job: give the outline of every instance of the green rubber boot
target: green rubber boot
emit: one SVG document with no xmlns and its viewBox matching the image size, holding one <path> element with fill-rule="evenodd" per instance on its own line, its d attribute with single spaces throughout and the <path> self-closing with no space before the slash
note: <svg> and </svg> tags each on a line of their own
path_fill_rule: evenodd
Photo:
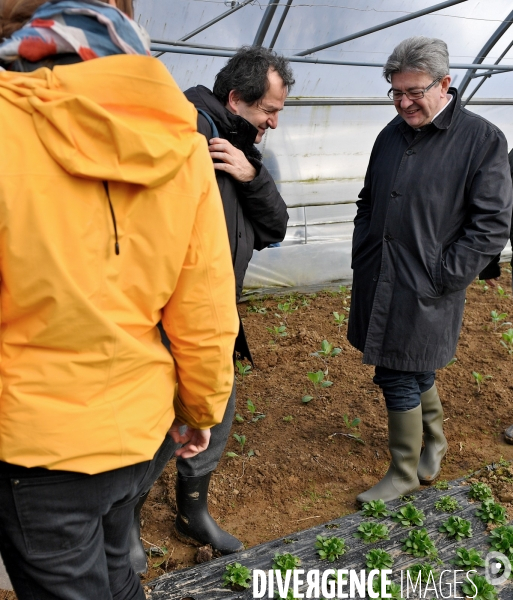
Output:
<svg viewBox="0 0 513 600">
<path fill-rule="evenodd" d="M 370 489 L 357 496 L 357 502 L 362 503 L 380 499 L 386 502 L 410 493 L 419 487 L 419 481 L 417 473 L 422 441 L 422 407 L 420 405 L 412 410 L 397 412 L 388 410 L 389 449 L 391 456 L 391 462 L 388 470 L 383 479 Z"/>
<path fill-rule="evenodd" d="M 441 462 L 447 451 L 448 445 L 443 432 L 443 408 L 437 390 L 435 383 L 429 390 L 421 395 L 422 418 L 424 437 L 424 448 L 422 452 L 417 470 L 417 474 L 421 483 L 425 485 L 429 485 L 433 483 L 439 475 L 441 468 Z"/>
</svg>

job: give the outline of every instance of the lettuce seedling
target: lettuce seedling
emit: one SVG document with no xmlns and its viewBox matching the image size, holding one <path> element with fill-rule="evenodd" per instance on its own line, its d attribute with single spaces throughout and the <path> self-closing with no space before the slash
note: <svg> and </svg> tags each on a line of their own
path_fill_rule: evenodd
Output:
<svg viewBox="0 0 513 600">
<path fill-rule="evenodd" d="M 382 524 L 370 522 L 362 522 L 359 526 L 356 533 L 353 534 L 354 537 L 362 539 L 366 543 L 373 543 L 377 541 L 385 539 L 389 539 L 389 531 L 387 526 Z"/>
<path fill-rule="evenodd" d="M 237 360 L 236 363 L 236 368 L 241 378 L 242 379 L 243 379 L 251 372 L 252 368 L 252 366 L 248 364 L 249 365 L 244 365 L 241 361 Z"/>
<path fill-rule="evenodd" d="M 236 562 L 235 563 L 229 564 L 225 567 L 225 572 L 223 575 L 223 586 L 229 586 L 236 590 L 246 589 L 250 587 L 251 579 L 251 571 L 240 563 Z"/>
<path fill-rule="evenodd" d="M 433 487 L 436 489 L 441 491 L 450 489 L 449 488 L 449 484 L 447 480 L 440 480 L 436 482 Z"/>
<path fill-rule="evenodd" d="M 459 541 L 466 537 L 472 537 L 473 533 L 472 529 L 471 522 L 458 516 L 451 516 L 439 527 L 439 531 L 447 534 L 449 538 L 453 538 Z"/>
<path fill-rule="evenodd" d="M 234 433 L 233 436 L 235 440 L 239 443 L 241 449 L 241 453 L 243 453 L 245 444 L 246 444 L 246 436 L 244 435 L 239 435 L 236 433 Z"/>
<path fill-rule="evenodd" d="M 375 600 L 404 600 L 402 594 L 402 590 L 400 585 L 393 582 L 386 585 L 386 591 L 384 596 L 381 595 L 381 583 L 379 578 L 375 578 L 373 582 L 373 592 L 378 596 L 374 596 Z"/>
<path fill-rule="evenodd" d="M 348 549 L 343 538 L 334 537 L 326 538 L 317 534 L 315 546 L 321 560 L 327 559 L 329 562 L 333 562 L 341 556 L 346 553 Z"/>
<path fill-rule="evenodd" d="M 486 484 L 481 482 L 477 482 L 470 485 L 468 496 L 471 499 L 482 501 L 492 497 L 492 491 L 490 487 Z"/>
<path fill-rule="evenodd" d="M 282 323 L 281 322 L 279 326 L 268 327 L 266 328 L 268 332 L 272 334 L 275 339 L 287 336 L 287 327 Z"/>
<path fill-rule="evenodd" d="M 490 314 L 491 314 L 491 319 L 494 327 L 494 331 L 496 331 L 501 324 L 500 322 L 507 318 L 507 313 L 500 313 L 496 310 L 492 310 Z M 511 325 L 511 323 L 503 323 L 502 326 L 509 325 Z"/>
<path fill-rule="evenodd" d="M 285 596 L 281 595 L 280 594 L 279 592 L 275 592 L 275 596 L 274 597 L 275 599 L 286 600 L 296 600 L 296 598 L 293 594 L 293 590 L 292 588 L 288 588 Z"/>
<path fill-rule="evenodd" d="M 386 569 L 391 569 L 393 563 L 393 559 L 389 553 L 381 549 L 374 549 L 369 551 L 365 556 L 366 561 L 366 565 L 369 570 L 377 569 L 381 571 L 381 570 Z"/>
<path fill-rule="evenodd" d="M 335 347 L 331 343 L 324 339 L 321 344 L 321 349 L 314 353 L 311 353 L 311 356 L 319 357 L 325 359 L 323 358 L 335 357 L 341 352 L 341 348 Z"/>
<path fill-rule="evenodd" d="M 332 382 L 325 379 L 325 373 L 321 370 L 315 372 L 308 372 L 307 375 L 309 379 L 312 383 L 314 387 L 315 394 L 318 396 L 320 389 L 326 388 L 331 386 Z M 303 402 L 305 402 L 305 398 L 303 398 Z"/>
<path fill-rule="evenodd" d="M 501 334 L 502 339 L 500 343 L 508 352 L 511 356 L 513 353 L 513 328 L 511 328 Z"/>
<path fill-rule="evenodd" d="M 407 537 L 402 541 L 403 543 L 402 549 L 407 553 L 419 558 L 426 557 L 432 559 L 436 559 L 438 555 L 437 551 L 425 528 L 410 531 Z"/>
<path fill-rule="evenodd" d="M 252 417 L 251 422 L 257 422 L 262 419 L 265 418 L 266 415 L 262 413 L 257 411 L 256 407 L 252 400 L 248 398 L 247 403 L 247 410 L 250 412 Z"/>
<path fill-rule="evenodd" d="M 473 548 L 468 549 L 461 547 L 456 550 L 456 558 L 449 562 L 455 565 L 464 567 L 466 570 L 470 570 L 476 567 L 483 567 L 485 564 L 480 552 Z"/>
<path fill-rule="evenodd" d="M 444 512 L 454 512 L 462 507 L 460 505 L 454 498 L 450 496 L 443 496 L 436 502 L 434 506 L 437 511 Z"/>
<path fill-rule="evenodd" d="M 284 576 L 288 570 L 293 570 L 301 564 L 300 558 L 289 553 L 275 553 L 273 563 L 273 570 L 279 570 Z"/>
<path fill-rule="evenodd" d="M 472 371 L 472 375 L 476 383 L 477 387 L 477 393 L 480 393 L 481 389 L 481 384 L 482 384 L 484 380 L 490 379 L 493 377 L 490 375 L 483 375 L 475 371 Z"/>
<path fill-rule="evenodd" d="M 510 561 L 513 561 L 513 526 L 509 525 L 504 525 L 498 527 L 491 531 L 490 536 L 488 540 L 493 549 L 504 554 Z"/>
<path fill-rule="evenodd" d="M 380 499 L 378 500 L 372 500 L 366 503 L 363 503 L 362 510 L 364 516 L 377 518 L 386 517 L 389 515 L 389 511 L 387 510 L 385 502 Z"/>
<path fill-rule="evenodd" d="M 476 512 L 476 516 L 480 518 L 483 522 L 488 523 L 497 524 L 501 524 L 505 523 L 507 518 L 506 509 L 498 503 L 495 503 L 492 499 L 488 498 L 483 501 L 480 508 Z"/>
<path fill-rule="evenodd" d="M 507 294 L 505 290 L 499 285 L 497 285 L 496 290 L 496 294 L 501 298 L 509 298 L 509 294 Z"/>
<path fill-rule="evenodd" d="M 473 584 L 467 581 L 461 586 L 463 592 L 466 596 L 475 600 L 494 600 L 498 598 L 497 592 L 495 587 L 487 581 L 485 577 L 475 574 L 469 577 Z"/>
<path fill-rule="evenodd" d="M 333 314 L 335 324 L 338 326 L 339 331 L 339 333 L 342 326 L 343 325 L 347 323 L 347 320 L 345 314 L 341 313 L 336 312 L 336 310 Z"/>
<path fill-rule="evenodd" d="M 420 526 L 424 525 L 425 515 L 422 510 L 418 509 L 412 504 L 408 503 L 397 511 L 398 512 L 392 514 L 392 519 L 396 522 L 400 523 L 404 526 Z"/>
<path fill-rule="evenodd" d="M 420 572 L 421 575 L 421 581 L 425 584 L 428 582 L 429 578 L 434 579 L 438 576 L 438 572 L 434 570 L 430 564 L 426 563 L 417 563 L 406 569 L 410 574 L 411 581 L 417 581 Z"/>
</svg>

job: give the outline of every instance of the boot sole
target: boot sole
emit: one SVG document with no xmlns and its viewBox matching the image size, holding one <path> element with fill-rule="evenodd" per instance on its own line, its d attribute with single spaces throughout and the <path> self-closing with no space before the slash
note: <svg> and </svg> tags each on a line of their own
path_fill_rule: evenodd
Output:
<svg viewBox="0 0 513 600">
<path fill-rule="evenodd" d="M 440 474 L 441 470 L 441 465 L 442 463 L 445 459 L 447 454 L 448 448 L 447 448 L 444 454 L 440 460 L 440 468 L 436 474 L 430 479 L 424 479 L 420 477 L 419 476 L 419 481 L 421 485 L 425 485 L 427 486 L 431 485 L 436 481 Z"/>
</svg>

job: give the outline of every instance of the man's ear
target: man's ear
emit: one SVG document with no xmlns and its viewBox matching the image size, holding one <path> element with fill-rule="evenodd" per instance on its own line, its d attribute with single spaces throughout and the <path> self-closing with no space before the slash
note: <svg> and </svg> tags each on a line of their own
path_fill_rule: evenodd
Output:
<svg viewBox="0 0 513 600">
<path fill-rule="evenodd" d="M 444 76 L 441 82 L 441 86 L 443 94 L 447 93 L 448 90 L 451 82 L 451 76 L 449 75 L 445 75 L 447 76 Z"/>
<path fill-rule="evenodd" d="M 240 97 L 238 93 L 234 90 L 231 90 L 229 93 L 228 99 L 226 104 L 226 108 L 231 112 L 234 114 L 238 114 L 239 110 L 238 111 L 238 106 L 240 101 Z"/>
</svg>

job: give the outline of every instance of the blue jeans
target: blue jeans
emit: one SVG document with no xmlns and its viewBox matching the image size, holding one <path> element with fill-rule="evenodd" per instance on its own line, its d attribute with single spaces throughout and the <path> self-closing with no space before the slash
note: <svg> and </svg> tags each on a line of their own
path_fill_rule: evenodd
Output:
<svg viewBox="0 0 513 600">
<path fill-rule="evenodd" d="M 140 496 L 149 485 L 152 460 L 134 465 L 94 475 L 65 471 L 52 471 L 41 468 L 29 469 L 0 462 L 0 551 L 18 600 L 144 600 L 145 596 L 139 578 L 132 569 L 129 557 L 129 533 L 133 520 L 134 508 Z"/>
<path fill-rule="evenodd" d="M 421 394 L 429 390 L 434 385 L 435 377 L 435 371 L 418 372 L 402 371 L 390 369 L 384 367 L 376 366 L 373 381 L 382 389 L 385 399 L 387 410 L 397 412 L 405 411 L 413 409 L 420 405 L 421 401 Z"/>
</svg>

